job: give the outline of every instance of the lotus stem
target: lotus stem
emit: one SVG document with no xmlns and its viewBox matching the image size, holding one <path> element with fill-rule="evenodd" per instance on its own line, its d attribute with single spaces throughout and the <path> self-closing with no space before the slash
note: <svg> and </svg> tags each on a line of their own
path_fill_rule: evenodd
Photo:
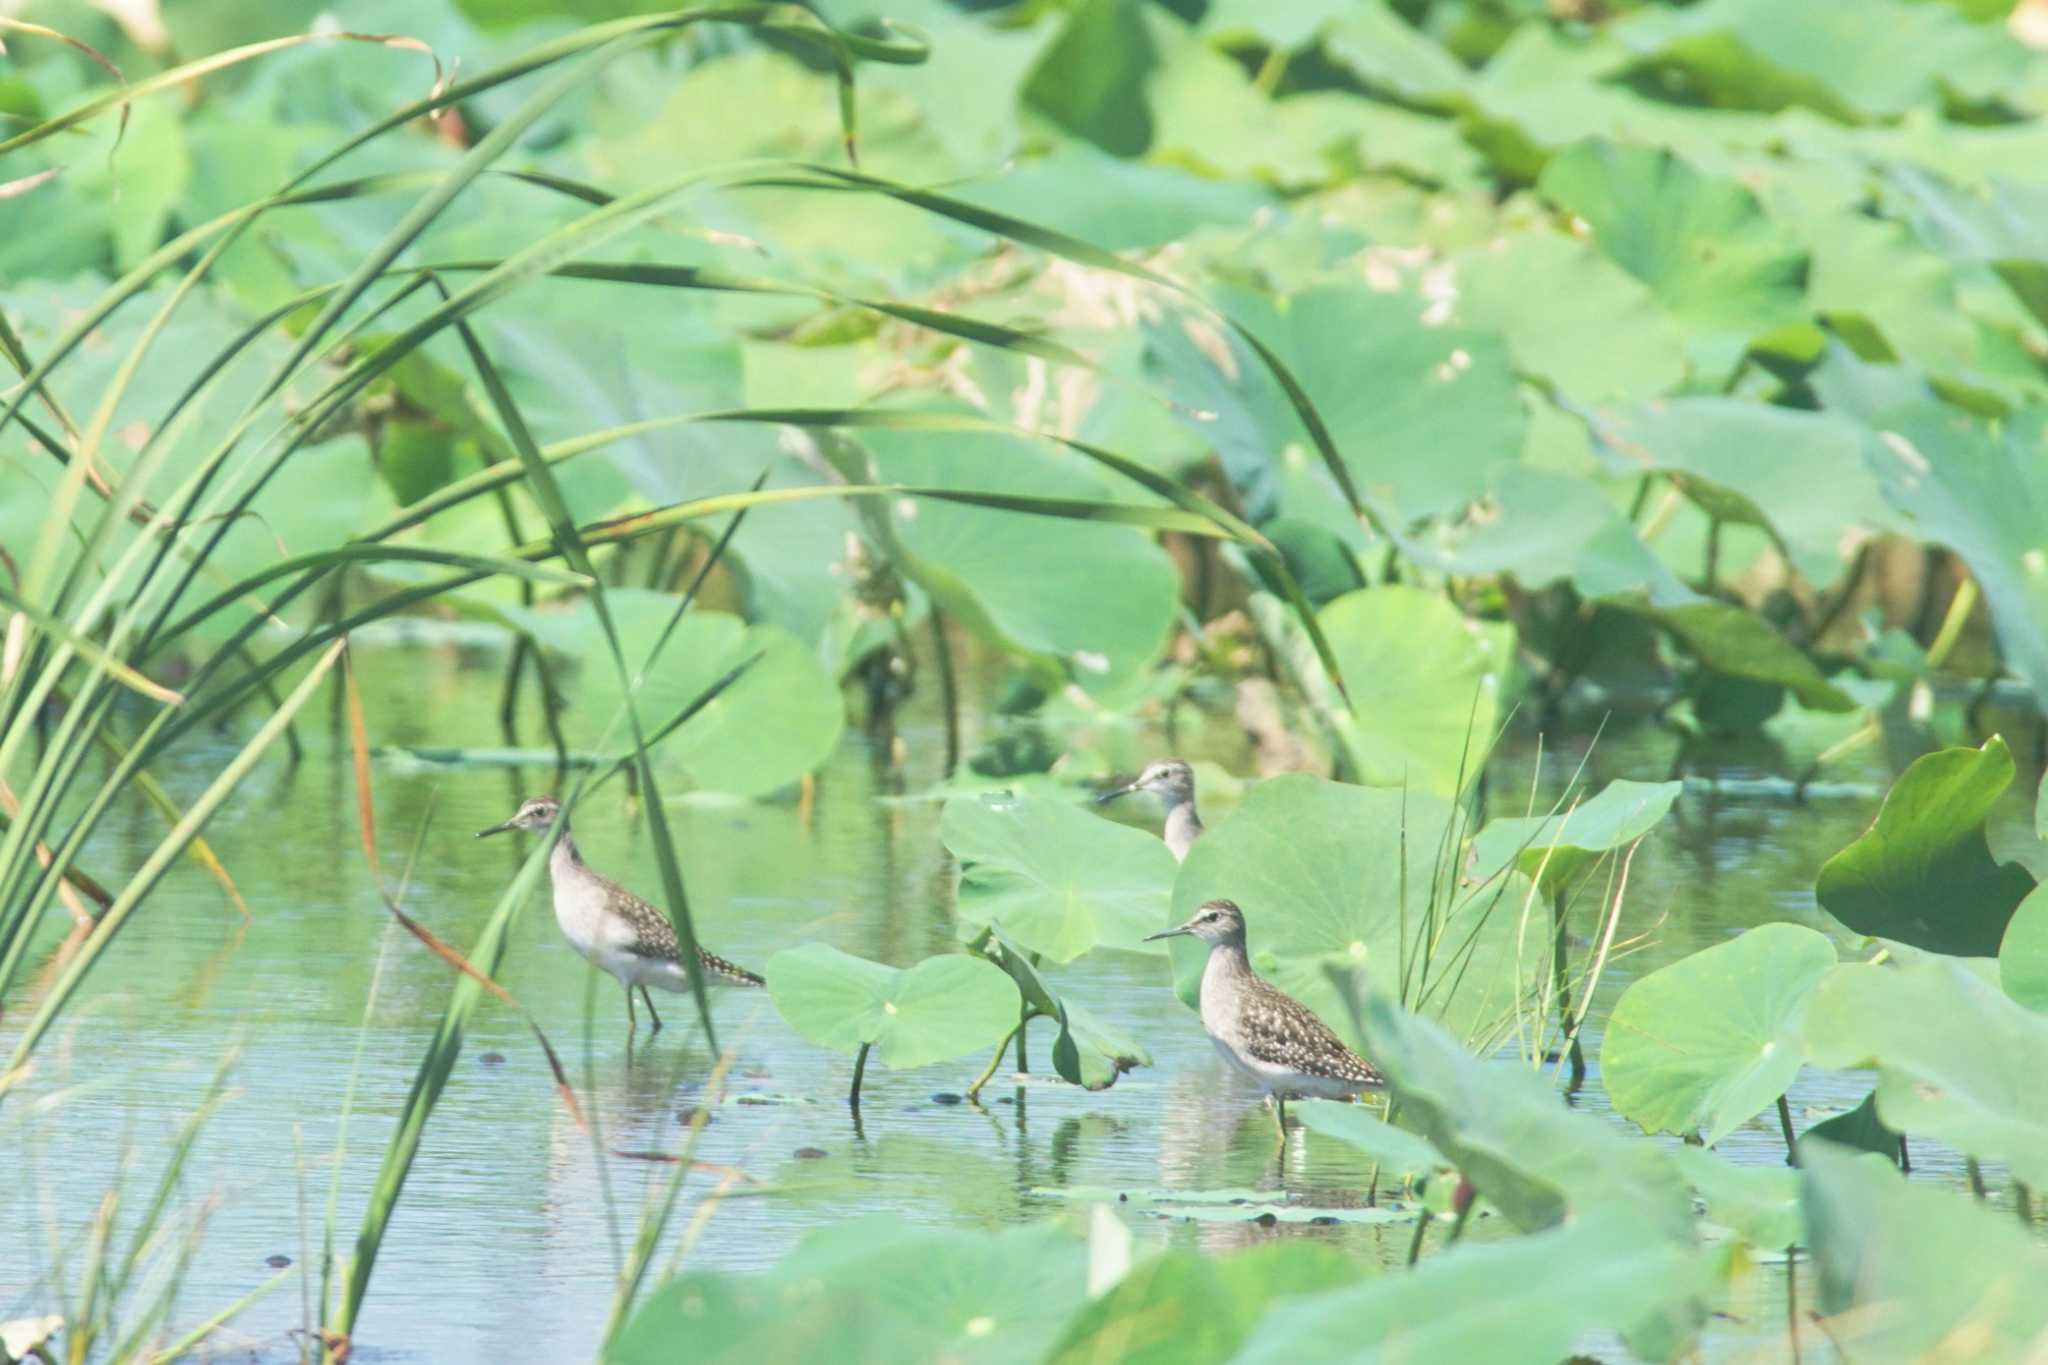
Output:
<svg viewBox="0 0 2048 1365">
<path fill-rule="evenodd" d="M 2024 1181 L 2015 1177 L 2013 1181 L 2013 1197 L 2015 1214 L 2023 1224 L 2031 1228 L 2033 1221 L 2033 1205 L 2031 1189 Z"/>
<path fill-rule="evenodd" d="M 1965 1158 L 1965 1169 L 1973 1196 L 1977 1201 L 1981 1202 L 1987 1199 L 1987 1192 L 1979 1162 L 1973 1155 Z"/>
<path fill-rule="evenodd" d="M 1026 1031 L 1031 1015 L 1028 1011 L 1022 1015 L 1014 1032 L 1016 1053 L 1016 1070 L 1018 1074 L 1028 1074 L 1026 1047 Z"/>
<path fill-rule="evenodd" d="M 1786 1145 L 1786 1164 L 1795 1167 L 1799 1165 L 1796 1147 L 1796 1137 L 1788 1102 L 1785 1094 L 1781 1093 L 1777 1098 L 1776 1106 L 1782 1134 Z"/>
<path fill-rule="evenodd" d="M 857 1053 L 853 1077 L 848 1099 L 850 1107 L 858 1112 L 865 1068 L 872 1043 L 862 1043 Z"/>
<path fill-rule="evenodd" d="M 1587 1068 L 1577 1030 L 1572 1025 L 1572 1009 L 1566 931 L 1566 911 L 1565 894 L 1561 885 L 1552 895 L 1553 939 L 1553 984 L 1557 997 L 1560 1023 L 1564 1026 L 1568 1046 L 1569 1076 L 1568 1093 L 1574 1093 L 1582 1087 L 1587 1075 Z"/>
<path fill-rule="evenodd" d="M 945 616 L 935 605 L 930 608 L 929 622 L 945 730 L 945 777 L 952 777 L 958 766 L 960 755 L 960 734 L 957 689 L 947 638 Z"/>
<path fill-rule="evenodd" d="M 1406 1264 L 1411 1267 L 1417 1264 L 1425 1236 L 1433 1216 L 1427 1208 L 1421 1212 L 1407 1256 Z"/>
<path fill-rule="evenodd" d="M 1786 1318 L 1793 1365 L 1802 1365 L 1798 1316 L 1798 1299 L 1796 1281 L 1796 1261 L 1798 1248 L 1796 1244 L 1787 1245 L 1787 1275 Z"/>
<path fill-rule="evenodd" d="M 977 1103 L 980 1092 L 993 1077 L 1013 1037 L 1020 1036 L 1024 1021 L 1021 1018 L 1019 1024 L 999 1042 L 986 1069 L 966 1090 L 965 1097 L 971 1103 Z"/>
</svg>

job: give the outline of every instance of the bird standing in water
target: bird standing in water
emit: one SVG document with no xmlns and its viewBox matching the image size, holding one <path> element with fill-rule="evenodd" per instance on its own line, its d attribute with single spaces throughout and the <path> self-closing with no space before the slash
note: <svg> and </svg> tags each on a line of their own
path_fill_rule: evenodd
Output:
<svg viewBox="0 0 2048 1365">
<path fill-rule="evenodd" d="M 526 799 L 509 820 L 478 832 L 478 838 L 516 830 L 543 835 L 561 821 L 560 834 L 549 859 L 553 901 L 557 924 L 573 947 L 590 962 L 617 978 L 626 990 L 630 1035 L 637 1027 L 632 993 L 638 988 L 658 1032 L 663 1027 L 648 991 L 649 985 L 679 993 L 689 990 L 689 976 L 681 961 L 679 941 L 668 915 L 590 868 L 580 856 L 555 797 L 537 796 Z M 750 987 L 764 986 L 764 978 L 699 947 L 696 954 L 707 981 Z"/>
<path fill-rule="evenodd" d="M 1166 759 L 1151 763 L 1131 784 L 1102 793 L 1097 799 L 1101 805 L 1135 792 L 1149 792 L 1159 796 L 1165 808 L 1163 840 L 1177 861 L 1184 860 L 1193 843 L 1205 830 L 1196 808 L 1194 778 L 1190 766 L 1181 759 Z"/>
<path fill-rule="evenodd" d="M 1347 1047 L 1314 1013 L 1261 978 L 1249 963 L 1244 915 L 1234 901 L 1219 899 L 1204 903 L 1184 925 L 1148 936 L 1148 940 L 1188 935 L 1206 943 L 1210 949 L 1200 986 L 1200 1020 L 1224 1059 L 1253 1080 L 1275 1105 L 1281 1145 L 1286 1141 L 1284 1104 L 1287 1097 L 1350 1098 L 1385 1085 L 1384 1078 L 1371 1064 Z"/>
</svg>

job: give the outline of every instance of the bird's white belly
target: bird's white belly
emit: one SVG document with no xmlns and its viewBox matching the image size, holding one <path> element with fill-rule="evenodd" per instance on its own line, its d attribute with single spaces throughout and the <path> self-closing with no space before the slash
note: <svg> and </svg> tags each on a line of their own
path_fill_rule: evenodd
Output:
<svg viewBox="0 0 2048 1365">
<path fill-rule="evenodd" d="M 1300 1072 L 1286 1066 L 1264 1061 L 1239 1050 L 1227 1037 L 1219 1033 L 1212 1033 L 1212 1041 L 1220 1055 L 1236 1070 L 1249 1078 L 1267 1095 L 1277 1094 L 1289 1098 L 1297 1097 L 1347 1099 L 1357 1097 L 1362 1087 L 1354 1083 Z"/>
</svg>

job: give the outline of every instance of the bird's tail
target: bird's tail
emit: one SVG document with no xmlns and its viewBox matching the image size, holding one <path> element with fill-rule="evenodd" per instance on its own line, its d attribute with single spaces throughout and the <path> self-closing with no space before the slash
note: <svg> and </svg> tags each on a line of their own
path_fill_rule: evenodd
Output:
<svg viewBox="0 0 2048 1365">
<path fill-rule="evenodd" d="M 749 987 L 765 987 L 765 978 L 758 974 L 707 951 L 700 949 L 699 954 L 701 964 L 706 972 L 729 983 Z"/>
</svg>

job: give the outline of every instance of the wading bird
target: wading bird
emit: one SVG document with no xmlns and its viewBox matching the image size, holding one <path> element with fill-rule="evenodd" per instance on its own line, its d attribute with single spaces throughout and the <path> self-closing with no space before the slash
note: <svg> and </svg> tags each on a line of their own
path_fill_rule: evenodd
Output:
<svg viewBox="0 0 2048 1365">
<path fill-rule="evenodd" d="M 1129 785 L 1103 793 L 1096 799 L 1100 805 L 1135 792 L 1149 792 L 1159 796 L 1165 808 L 1163 840 L 1177 861 L 1184 860 L 1193 843 L 1205 831 L 1195 805 L 1194 778 L 1190 766 L 1181 759 L 1166 759 L 1152 763 Z"/>
<path fill-rule="evenodd" d="M 1200 984 L 1199 1009 L 1201 1023 L 1225 1059 L 1255 1082 L 1275 1106 L 1281 1144 L 1286 1142 L 1284 1100 L 1289 1097 L 1351 1098 L 1386 1084 L 1374 1066 L 1348 1048 L 1314 1013 L 1261 978 L 1249 963 L 1244 915 L 1234 901 L 1219 899 L 1208 901 L 1182 926 L 1149 936 L 1147 941 L 1177 936 L 1191 936 L 1209 945 L 1209 954 Z"/>
<path fill-rule="evenodd" d="M 543 836 L 560 821 L 560 833 L 549 860 L 556 921 L 571 945 L 593 964 L 617 978 L 626 990 L 630 1035 L 637 1027 L 632 993 L 638 988 L 658 1032 L 662 1025 L 647 988 L 651 986 L 678 993 L 689 990 L 689 976 L 682 964 L 678 939 L 668 915 L 590 868 L 580 856 L 556 798 L 544 795 L 527 798 L 509 820 L 478 832 L 477 838 L 518 830 Z M 707 982 L 756 987 L 765 985 L 763 977 L 698 947 L 697 956 Z"/>
</svg>

